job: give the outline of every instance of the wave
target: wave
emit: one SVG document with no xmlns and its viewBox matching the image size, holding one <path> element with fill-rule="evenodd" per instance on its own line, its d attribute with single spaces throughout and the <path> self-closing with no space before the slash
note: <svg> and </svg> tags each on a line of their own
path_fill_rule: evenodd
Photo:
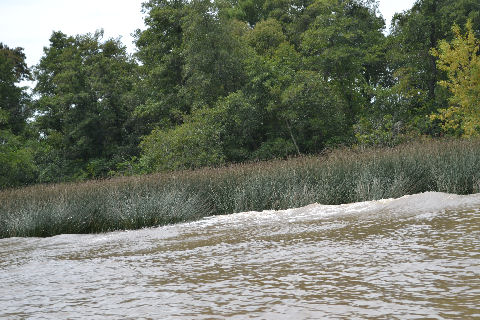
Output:
<svg viewBox="0 0 480 320">
<path fill-rule="evenodd" d="M 341 215 L 359 215 L 368 216 L 376 214 L 393 214 L 397 215 L 408 214 L 416 215 L 428 213 L 437 213 L 449 210 L 463 210 L 478 209 L 480 212 L 480 193 L 469 195 L 460 195 L 437 192 L 427 192 L 419 194 L 407 195 L 402 197 L 361 202 L 347 204 L 335 205 L 311 204 L 303 207 L 281 210 L 252 211 L 212 217 L 208 217 L 200 221 L 191 223 L 196 224 L 209 225 L 227 221 L 239 223 L 242 220 L 249 220 L 253 219 L 274 221 L 279 219 L 284 220 L 286 219 L 292 222 L 307 219 L 322 218 Z"/>
</svg>

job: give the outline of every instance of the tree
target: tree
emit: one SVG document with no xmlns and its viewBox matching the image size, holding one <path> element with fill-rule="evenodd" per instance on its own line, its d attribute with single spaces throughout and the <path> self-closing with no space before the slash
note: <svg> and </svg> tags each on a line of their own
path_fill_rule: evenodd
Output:
<svg viewBox="0 0 480 320">
<path fill-rule="evenodd" d="M 209 1 L 205 0 L 181 1 L 151 0 L 144 5 L 147 16 L 145 20 L 148 29 L 136 32 L 138 50 L 137 56 L 141 63 L 142 81 L 138 87 L 143 101 L 137 108 L 135 113 L 147 127 L 146 134 L 156 127 L 167 128 L 182 124 L 185 116 L 191 113 L 193 109 L 214 106 L 218 98 L 226 96 L 242 87 L 245 81 L 244 66 L 246 44 L 241 37 L 247 28 L 246 24 L 230 18 L 232 5 L 224 1 Z"/>
<path fill-rule="evenodd" d="M 222 124 L 221 138 L 225 160 L 231 162 L 241 162 L 252 158 L 252 154 L 258 149 L 265 138 L 265 110 L 263 105 L 254 102 L 252 97 L 239 90 L 218 101 L 215 109 L 217 113 L 217 122 Z"/>
<path fill-rule="evenodd" d="M 35 71 L 37 83 L 34 91 L 41 96 L 36 103 L 37 116 L 36 124 L 42 135 L 43 142 L 50 146 L 59 159 L 59 166 L 50 170 L 65 170 L 66 179 L 104 176 L 115 168 L 115 164 L 135 154 L 137 141 L 132 137 L 133 130 L 130 125 L 130 118 L 135 102 L 131 92 L 135 81 L 136 65 L 127 54 L 124 47 L 118 40 L 110 39 L 102 42 L 103 32 L 99 31 L 94 34 L 79 35 L 74 37 L 55 31 L 50 38 L 50 44 Z M 45 174 L 46 180 L 56 180 L 54 171 L 49 174 Z M 51 158 L 46 157 L 46 169 L 53 162 Z"/>
<path fill-rule="evenodd" d="M 384 54 L 383 49 L 384 38 L 383 34 L 384 22 L 382 18 L 376 16 L 376 9 L 371 0 L 364 2 L 352 0 L 348 1 L 330 0 L 322 0 L 314 3 L 309 7 L 306 13 L 315 17 L 301 38 L 301 49 L 309 70 L 316 71 L 322 75 L 324 80 L 338 87 L 339 92 L 343 92 L 345 101 L 347 101 L 346 109 L 341 111 L 347 116 L 347 122 L 350 126 L 354 124 L 357 116 L 363 106 L 371 99 L 364 87 L 378 85 L 383 71 Z"/>
<path fill-rule="evenodd" d="M 36 178 L 36 169 L 28 139 L 29 134 L 27 126 L 27 119 L 31 114 L 29 110 L 29 97 L 24 87 L 18 87 L 19 81 L 30 79 L 30 71 L 25 62 L 25 56 L 22 48 L 18 48 L 12 49 L 0 42 L 0 188 L 11 187 L 33 182 Z"/>
<path fill-rule="evenodd" d="M 286 37 L 283 32 L 281 24 L 275 19 L 270 18 L 266 20 L 263 20 L 257 24 L 254 29 L 249 32 L 246 36 L 248 42 L 251 47 L 255 49 L 256 53 L 260 55 L 266 55 L 271 56 L 278 47 L 282 43 L 286 42 Z"/>
<path fill-rule="evenodd" d="M 14 187 L 32 183 L 36 181 L 37 175 L 37 168 L 33 156 L 34 148 L 30 146 L 30 142 L 24 137 L 18 135 L 14 135 L 11 131 L 0 129 L 0 189 L 8 187 Z M 0 119 L 0 126 L 2 126 L 6 123 Z"/>
<path fill-rule="evenodd" d="M 435 57 L 430 54 L 430 49 L 437 47 L 441 39 L 452 40 L 451 26 L 455 23 L 463 26 L 468 18 L 472 18 L 474 31 L 480 31 L 480 13 L 477 0 L 460 0 L 456 1 L 444 0 L 418 0 L 411 9 L 393 17 L 391 33 L 389 37 L 389 63 L 389 69 L 393 71 L 399 89 L 408 100 L 409 104 L 410 122 L 415 123 L 421 133 L 435 134 L 434 127 L 429 126 L 426 122 L 427 116 L 440 107 L 446 107 L 448 103 L 448 92 L 439 85 L 439 81 L 445 80 L 445 75 L 438 69 Z"/>
<path fill-rule="evenodd" d="M 187 116 L 183 124 L 170 129 L 165 129 L 157 128 L 144 138 L 141 144 L 142 152 L 142 156 L 140 159 L 140 165 L 144 172 L 184 169 L 192 169 L 207 166 L 212 166 L 222 164 L 225 160 L 222 147 L 221 134 L 224 129 L 222 125 L 222 117 L 217 109 L 199 109 L 194 111 L 191 115 Z"/>
<path fill-rule="evenodd" d="M 28 102 L 29 98 L 25 89 L 16 85 L 23 80 L 29 80 L 31 76 L 25 61 L 26 58 L 22 48 L 18 48 L 12 49 L 0 42 L 0 110 L 3 114 L 3 120 L 2 125 L 3 129 L 7 129 L 11 130 L 13 134 L 17 135 L 22 133 L 26 124 L 26 120 L 31 114 L 28 108 Z"/>
<path fill-rule="evenodd" d="M 317 153 L 323 150 L 327 146 L 331 146 L 345 141 L 345 136 L 348 131 L 347 127 L 346 116 L 343 111 L 346 110 L 347 101 L 343 97 L 336 89 L 323 79 L 323 76 L 313 71 L 301 71 L 296 74 L 294 79 L 291 84 L 281 95 L 281 99 L 279 105 L 272 105 L 272 108 L 276 108 L 280 118 L 284 121 L 285 126 L 288 130 L 289 135 L 296 148 L 298 154 L 303 153 Z"/>
<path fill-rule="evenodd" d="M 185 59 L 184 74 L 184 85 L 181 92 L 191 104 L 193 108 L 199 108 L 207 106 L 214 106 L 218 99 L 238 90 L 245 84 L 244 62 L 246 58 L 246 46 L 241 36 L 246 29 L 246 25 L 237 23 L 228 18 L 221 6 L 217 6 L 208 0 L 196 0 L 191 3 L 189 13 L 183 20 L 184 33 L 182 54 Z"/>
<path fill-rule="evenodd" d="M 143 3 L 143 9 L 146 14 L 145 23 L 147 28 L 143 31 L 137 30 L 135 34 L 137 50 L 136 57 L 140 62 L 140 72 L 142 81 L 137 84 L 136 91 L 141 100 L 135 111 L 135 116 L 139 118 L 144 128 L 143 134 L 147 134 L 158 125 L 170 126 L 182 123 L 182 115 L 190 112 L 190 107 L 186 100 L 181 96 L 180 91 L 184 83 L 184 69 L 185 61 L 182 51 L 184 31 L 184 18 L 188 12 L 188 0 L 151 0 Z"/>
<path fill-rule="evenodd" d="M 475 36 L 472 22 L 470 19 L 466 24 L 466 33 L 462 34 L 459 26 L 455 24 L 452 28 L 454 38 L 451 42 L 444 40 L 440 41 L 437 49 L 433 49 L 431 52 L 433 56 L 438 58 L 437 63 L 439 69 L 446 72 L 448 79 L 440 81 L 440 85 L 448 89 L 452 94 L 450 101 L 451 106 L 449 108 L 439 109 L 437 114 L 431 116 L 432 120 L 439 119 L 442 123 L 442 128 L 447 132 L 452 132 L 459 135 L 470 136 L 478 135 L 480 132 L 480 41 Z"/>
<path fill-rule="evenodd" d="M 258 23 L 253 30 L 249 31 L 246 37 L 252 49 L 246 68 L 248 80 L 240 95 L 236 95 L 236 99 L 229 101 L 239 105 L 238 109 L 241 110 L 249 107 L 250 111 L 248 113 L 255 117 L 255 121 L 243 119 L 242 123 L 249 123 L 249 130 L 241 130 L 249 133 L 249 141 L 247 149 L 249 153 L 246 158 L 257 159 L 267 159 L 275 157 L 282 157 L 299 153 L 292 139 L 291 133 L 285 125 L 285 118 L 280 110 L 284 110 L 280 106 L 283 92 L 291 85 L 297 71 L 301 71 L 301 56 L 287 40 L 277 20 L 270 18 Z M 287 107 L 295 108 L 293 104 Z"/>
<path fill-rule="evenodd" d="M 265 0 L 239 0 L 235 2 L 233 8 L 233 16 L 238 19 L 244 21 L 248 23 L 250 27 L 254 28 L 257 23 L 262 20 L 268 18 L 267 13 L 264 9 Z"/>
</svg>

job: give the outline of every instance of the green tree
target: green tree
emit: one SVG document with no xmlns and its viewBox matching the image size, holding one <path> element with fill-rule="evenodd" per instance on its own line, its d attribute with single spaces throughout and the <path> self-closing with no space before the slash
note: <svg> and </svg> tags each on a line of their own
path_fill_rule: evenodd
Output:
<svg viewBox="0 0 480 320">
<path fill-rule="evenodd" d="M 137 50 L 136 57 L 140 63 L 140 72 L 142 81 L 137 83 L 136 90 L 140 102 L 135 111 L 135 116 L 139 118 L 144 128 L 144 134 L 148 134 L 156 125 L 169 126 L 182 123 L 182 114 L 190 113 L 190 105 L 179 93 L 184 83 L 184 69 L 185 61 L 182 51 L 184 31 L 184 18 L 188 12 L 188 0 L 151 0 L 143 3 L 143 9 L 146 14 L 144 21 L 147 28 L 141 31 L 137 30 L 135 34 Z"/>
<path fill-rule="evenodd" d="M 288 130 L 288 134 L 296 148 L 298 153 L 317 153 L 323 150 L 327 146 L 332 146 L 345 141 L 347 130 L 346 116 L 343 111 L 346 109 L 347 102 L 337 90 L 336 88 L 323 79 L 323 76 L 313 71 L 303 71 L 297 73 L 291 84 L 282 92 L 280 103 L 270 106 L 276 111 Z"/>
<path fill-rule="evenodd" d="M 256 110 L 250 112 L 261 119 L 262 126 L 256 126 L 258 132 L 255 136 L 258 140 L 255 149 L 251 150 L 251 158 L 267 159 L 273 157 L 281 157 L 294 154 L 318 152 L 326 146 L 345 141 L 346 134 L 349 130 L 345 120 L 346 101 L 333 83 L 328 83 L 318 71 L 305 70 L 309 63 L 303 63 L 301 54 L 296 50 L 293 44 L 289 43 L 281 25 L 277 20 L 270 18 L 256 24 L 254 29 L 246 35 L 249 43 L 255 50 L 247 68 L 249 78 L 249 82 L 243 90 L 245 98 Z"/>
<path fill-rule="evenodd" d="M 223 153 L 221 134 L 224 128 L 222 126 L 222 116 L 217 109 L 199 109 L 194 111 L 191 115 L 187 115 L 183 124 L 170 129 L 163 129 L 159 128 L 154 130 L 147 136 L 143 140 L 141 144 L 142 152 L 142 156 L 140 159 L 140 166 L 144 172 L 184 169 L 191 169 L 222 164 L 225 159 Z"/>
<path fill-rule="evenodd" d="M 32 150 L 30 146 L 27 118 L 31 115 L 29 107 L 29 97 L 26 91 L 26 88 L 18 86 L 19 81 L 30 79 L 30 71 L 25 62 L 25 56 L 22 48 L 18 48 L 12 49 L 0 42 L 0 188 L 11 187 L 33 182 L 36 180 L 36 169 L 32 155 Z"/>
<path fill-rule="evenodd" d="M 35 71 L 37 83 L 35 91 L 40 97 L 36 103 L 37 113 L 36 124 L 42 135 L 43 143 L 51 147 L 52 154 L 44 156 L 45 161 L 43 168 L 48 171 L 41 175 L 49 180 L 104 176 L 115 167 L 115 164 L 135 154 L 137 141 L 132 136 L 133 130 L 130 118 L 135 102 L 132 90 L 136 72 L 136 65 L 126 52 L 124 47 L 118 40 L 110 39 L 102 42 L 103 30 L 92 34 L 80 35 L 73 37 L 55 31 L 50 38 L 50 44 Z M 53 153 L 59 162 L 58 168 L 50 168 Z M 67 171 L 63 173 L 64 177 L 56 177 L 52 170 Z"/>
<path fill-rule="evenodd" d="M 244 63 L 246 56 L 246 46 L 241 36 L 247 27 L 243 24 L 235 23 L 224 13 L 223 8 L 208 0 L 196 0 L 191 3 L 189 13 L 184 19 L 183 55 L 185 59 L 183 93 L 187 100 L 196 108 L 207 106 L 213 106 L 218 99 L 236 91 L 241 88 L 245 82 Z"/>
<path fill-rule="evenodd" d="M 0 189 L 8 187 L 13 187 L 32 183 L 36 181 L 37 177 L 37 168 L 34 160 L 33 153 L 35 149 L 25 137 L 13 134 L 10 130 L 6 130 L 0 129 Z M 0 118 L 0 127 L 5 124 Z"/>
<path fill-rule="evenodd" d="M 224 155 L 226 160 L 232 162 L 240 162 L 252 158 L 252 154 L 260 147 L 265 138 L 265 119 L 266 113 L 264 107 L 260 104 L 255 103 L 252 97 L 240 90 L 221 99 L 217 102 L 216 109 L 218 113 L 218 117 L 216 121 L 222 122 L 222 128 L 221 137 Z"/>
<path fill-rule="evenodd" d="M 251 137 L 255 137 L 256 141 L 249 144 L 250 155 L 246 158 L 263 159 L 285 156 L 298 153 L 289 130 L 285 125 L 285 120 L 280 107 L 283 92 L 291 85 L 295 77 L 295 73 L 301 70 L 301 56 L 286 39 L 278 21 L 270 18 L 259 23 L 246 36 L 253 50 L 246 66 L 248 81 L 242 91 L 243 100 L 247 105 L 254 106 L 249 113 L 258 119 L 251 131 Z M 294 108 L 294 104 L 287 107 Z"/>
<path fill-rule="evenodd" d="M 0 42 L 0 110 L 3 114 L 2 128 L 11 130 L 13 134 L 17 135 L 23 132 L 26 124 L 26 120 L 31 114 L 28 105 L 29 96 L 24 88 L 16 85 L 23 80 L 30 80 L 30 71 L 25 62 L 25 56 L 22 48 L 18 48 L 12 49 Z"/>
<path fill-rule="evenodd" d="M 243 21 L 248 22 L 249 26 L 253 28 L 260 21 L 264 19 L 268 18 L 267 14 L 264 10 L 265 0 L 238 0 L 233 3 L 234 5 L 233 16 L 238 19 Z"/>
<path fill-rule="evenodd" d="M 249 32 L 246 36 L 248 42 L 251 47 L 255 49 L 256 53 L 260 55 L 266 55 L 271 56 L 278 47 L 279 45 L 287 41 L 285 34 L 283 33 L 281 24 L 275 19 L 270 18 L 266 20 L 263 20 L 256 25 L 254 29 Z"/>
<path fill-rule="evenodd" d="M 375 86 L 381 81 L 384 63 L 384 36 L 382 32 L 384 28 L 384 22 L 382 18 L 377 16 L 376 8 L 373 1 L 355 1 L 323 0 L 316 2 L 309 7 L 308 14 L 315 14 L 315 18 L 302 36 L 301 47 L 308 69 L 319 72 L 325 80 L 338 87 L 339 92 L 343 92 L 344 98 L 347 102 L 346 109 L 341 111 L 346 115 L 349 126 L 353 125 L 362 107 L 369 103 L 370 97 L 365 89 L 370 86 Z"/>
</svg>

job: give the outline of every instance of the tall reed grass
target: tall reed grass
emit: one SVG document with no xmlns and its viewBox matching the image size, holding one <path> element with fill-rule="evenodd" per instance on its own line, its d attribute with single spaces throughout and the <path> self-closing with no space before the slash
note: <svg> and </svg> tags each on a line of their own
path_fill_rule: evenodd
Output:
<svg viewBox="0 0 480 320">
<path fill-rule="evenodd" d="M 93 233 L 156 226 L 198 219 L 206 216 L 254 210 L 283 209 L 302 206 L 313 203 L 337 204 L 396 197 L 428 191 L 467 194 L 480 192 L 480 140 L 465 141 L 452 140 L 418 142 L 389 149 L 358 149 L 336 150 L 325 155 L 238 165 L 226 167 L 158 174 L 154 175 L 116 178 L 109 180 L 73 184 L 40 185 L 0 192 L 0 238 L 20 236 L 32 236 L 43 237 L 66 233 Z"/>
</svg>

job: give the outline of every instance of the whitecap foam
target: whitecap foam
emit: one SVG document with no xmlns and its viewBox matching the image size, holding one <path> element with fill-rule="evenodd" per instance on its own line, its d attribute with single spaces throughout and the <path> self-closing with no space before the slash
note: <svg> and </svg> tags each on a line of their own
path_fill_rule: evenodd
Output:
<svg viewBox="0 0 480 320">
<path fill-rule="evenodd" d="M 206 227 L 214 225 L 218 223 L 239 223 L 243 221 L 257 220 L 260 224 L 263 221 L 287 220 L 289 222 L 300 221 L 306 219 L 319 219 L 339 215 L 354 215 L 369 216 L 373 214 L 409 214 L 418 215 L 430 213 L 438 213 L 447 210 L 451 210 L 480 209 L 480 194 L 466 195 L 459 195 L 437 192 L 426 192 L 421 194 L 409 195 L 394 199 L 393 198 L 337 205 L 324 205 L 316 203 L 302 207 L 283 210 L 279 210 L 251 211 L 211 217 L 192 223 Z"/>
</svg>

